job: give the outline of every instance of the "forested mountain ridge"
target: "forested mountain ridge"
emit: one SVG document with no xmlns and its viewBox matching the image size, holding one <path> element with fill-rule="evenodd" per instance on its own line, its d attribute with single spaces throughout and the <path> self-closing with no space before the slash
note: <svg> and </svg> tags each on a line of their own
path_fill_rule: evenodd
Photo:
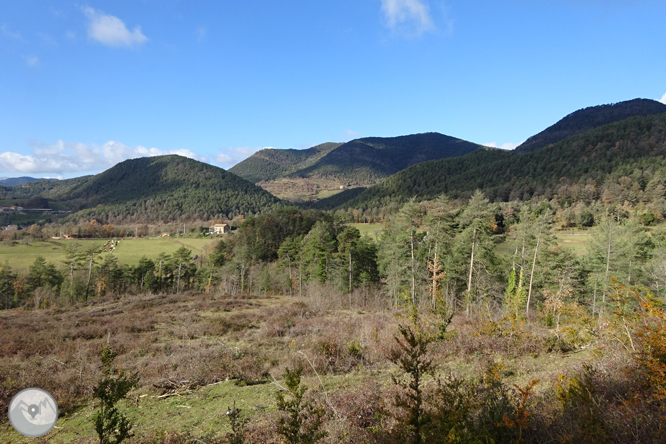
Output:
<svg viewBox="0 0 666 444">
<path fill-rule="evenodd" d="M 177 155 L 168 155 L 127 160 L 77 185 L 67 193 L 67 199 L 75 202 L 81 211 L 73 216 L 109 220 L 133 220 L 142 221 L 159 220 L 166 221 L 184 219 L 212 219 L 231 218 L 237 215 L 267 211 L 283 206 L 281 201 L 259 187 L 218 167 Z"/>
<path fill-rule="evenodd" d="M 346 143 L 333 150 L 311 166 L 290 174 L 291 177 L 318 177 L 335 178 L 341 181 L 350 182 L 356 186 L 371 185 L 384 178 L 414 164 L 430 160 L 463 155 L 479 148 L 480 145 L 437 133 L 424 133 L 418 134 L 386 138 L 374 137 L 357 139 Z"/>
<path fill-rule="evenodd" d="M 253 183 L 283 177 L 293 172 L 310 166 L 331 151 L 342 145 L 342 143 L 336 143 L 328 142 L 304 150 L 290 149 L 280 149 L 268 148 L 257 152 L 248 158 L 229 169 L 230 172 L 239 176 Z"/>
<path fill-rule="evenodd" d="M 371 185 L 386 177 L 414 164 L 430 160 L 462 155 L 477 149 L 480 145 L 434 132 L 393 137 L 371 137 L 358 139 L 342 144 L 327 143 L 304 150 L 288 150 L 268 149 L 260 151 L 232 168 L 228 171 L 254 182 L 269 181 L 282 177 L 297 178 L 318 178 L 333 179 L 351 186 L 366 186 Z"/>
<path fill-rule="evenodd" d="M 577 135 L 604 125 L 623 120 L 631 117 L 652 115 L 666 112 L 666 105 L 657 101 L 646 99 L 635 99 L 617 103 L 590 107 L 578 110 L 568 115 L 543 131 L 531 137 L 514 150 L 523 153 L 537 150 L 565 139 L 570 136 Z"/>
<path fill-rule="evenodd" d="M 599 195 L 602 188 L 610 190 L 616 185 L 621 188 L 622 177 L 630 177 L 629 182 L 638 187 L 641 193 L 655 192 L 654 198 L 661 198 L 657 190 L 666 187 L 666 113 L 643 117 L 634 117 L 604 126 L 567 139 L 537 151 L 525 153 L 495 149 L 481 149 L 463 156 L 420 163 L 391 176 L 380 183 L 369 188 L 343 204 L 338 204 L 335 208 L 348 208 L 365 209 L 384 206 L 393 203 L 403 203 L 415 196 L 417 201 L 431 199 L 444 193 L 453 198 L 467 198 L 477 189 L 482 190 L 486 196 L 493 201 L 527 200 L 536 195 L 551 197 L 557 194 L 565 194 L 566 188 L 575 185 L 581 189 L 589 185 Z M 316 203 L 315 208 L 329 208 L 326 199 Z"/>
</svg>

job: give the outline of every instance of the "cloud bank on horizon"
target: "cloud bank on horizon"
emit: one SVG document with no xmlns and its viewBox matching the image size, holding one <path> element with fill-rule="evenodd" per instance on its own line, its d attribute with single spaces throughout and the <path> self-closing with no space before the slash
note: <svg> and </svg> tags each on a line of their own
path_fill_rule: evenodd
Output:
<svg viewBox="0 0 666 444">
<path fill-rule="evenodd" d="M 101 172 L 125 160 L 143 157 L 149 157 L 172 154 L 176 154 L 202 161 L 207 159 L 188 149 L 161 150 L 156 148 L 148 148 L 141 146 L 131 148 L 120 142 L 110 141 L 100 146 L 94 144 L 90 146 L 83 143 L 69 143 L 59 140 L 54 145 L 38 142 L 32 142 L 32 153 L 28 155 L 21 154 L 16 152 L 0 152 L 0 170 L 4 173 L 51 174 L 61 176 L 76 173 Z"/>
<path fill-rule="evenodd" d="M 143 157 L 150 157 L 175 154 L 208 163 L 213 163 L 224 169 L 228 169 L 249 157 L 259 150 L 273 147 L 231 147 L 219 148 L 218 153 L 211 159 L 188 149 L 176 149 L 164 150 L 156 148 L 147 148 L 141 145 L 131 148 L 121 142 L 109 141 L 101 145 L 94 144 L 90 146 L 81 142 L 69 143 L 59 140 L 53 145 L 37 141 L 31 142 L 32 150 L 31 154 L 26 155 L 16 152 L 0 152 L 0 173 L 4 175 L 13 173 L 39 175 L 43 177 L 55 177 L 74 176 L 78 174 L 98 173 L 114 166 L 123 161 Z"/>
</svg>

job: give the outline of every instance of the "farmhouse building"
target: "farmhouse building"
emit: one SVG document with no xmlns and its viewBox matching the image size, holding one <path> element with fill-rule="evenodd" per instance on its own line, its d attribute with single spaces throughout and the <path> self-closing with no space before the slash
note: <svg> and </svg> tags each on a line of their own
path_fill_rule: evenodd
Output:
<svg viewBox="0 0 666 444">
<path fill-rule="evenodd" d="M 213 234 L 225 234 L 230 232 L 231 230 L 229 225 L 225 223 L 220 223 L 222 224 L 215 224 L 210 227 L 210 233 Z"/>
</svg>

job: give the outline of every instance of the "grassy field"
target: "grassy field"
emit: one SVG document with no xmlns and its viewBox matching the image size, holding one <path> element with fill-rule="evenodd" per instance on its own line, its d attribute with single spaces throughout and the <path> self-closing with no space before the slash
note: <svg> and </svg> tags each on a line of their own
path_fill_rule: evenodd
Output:
<svg viewBox="0 0 666 444">
<path fill-rule="evenodd" d="M 384 223 L 351 223 L 346 225 L 357 228 L 360 231 L 361 235 L 368 235 L 376 240 L 378 239 L 384 229 Z"/>
<path fill-rule="evenodd" d="M 584 256 L 587 252 L 587 246 L 590 236 L 588 232 L 583 231 L 581 232 L 556 232 L 555 235 L 558 241 L 559 245 L 572 248 L 578 256 Z"/>
<path fill-rule="evenodd" d="M 13 245 L 0 244 L 0 264 L 8 263 L 14 270 L 25 271 L 32 265 L 38 256 L 44 257 L 47 262 L 58 265 L 65 260 L 65 252 L 68 245 L 74 244 L 81 252 L 93 247 L 101 247 L 108 240 L 96 239 L 80 239 L 64 240 L 60 239 Z M 129 238 L 120 240 L 117 247 L 113 252 L 121 264 L 136 265 L 143 256 L 152 259 L 157 258 L 160 253 L 171 254 L 183 246 L 191 250 L 193 255 L 202 255 L 207 254 L 214 239 L 201 239 L 184 237 L 174 238 L 141 238 L 137 239 Z"/>
<path fill-rule="evenodd" d="M 270 193 L 282 199 L 294 202 L 304 202 L 329 197 L 342 191 L 340 181 L 318 178 L 279 178 L 271 181 L 262 181 L 257 184 Z"/>
<path fill-rule="evenodd" d="M 319 199 L 323 199 L 329 197 L 330 197 L 341 192 L 343 190 L 338 189 L 334 189 L 332 190 L 323 190 L 317 193 L 316 198 Z"/>
</svg>

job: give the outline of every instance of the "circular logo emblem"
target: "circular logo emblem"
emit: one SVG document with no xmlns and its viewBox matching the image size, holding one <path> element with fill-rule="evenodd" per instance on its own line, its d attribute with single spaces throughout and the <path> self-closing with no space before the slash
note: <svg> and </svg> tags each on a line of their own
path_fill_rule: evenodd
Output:
<svg viewBox="0 0 666 444">
<path fill-rule="evenodd" d="M 58 417 L 58 408 L 55 400 L 50 393 L 38 388 L 29 388 L 21 391 L 14 396 L 9 406 L 9 420 L 14 429 L 21 434 L 28 437 L 39 437 L 49 432 L 54 426 Z"/>
</svg>

